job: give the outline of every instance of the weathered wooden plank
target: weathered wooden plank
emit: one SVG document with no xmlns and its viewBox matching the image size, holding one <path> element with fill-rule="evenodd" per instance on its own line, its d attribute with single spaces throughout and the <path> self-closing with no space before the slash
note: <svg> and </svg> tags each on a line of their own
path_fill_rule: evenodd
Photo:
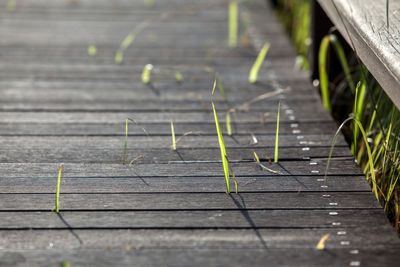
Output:
<svg viewBox="0 0 400 267">
<path fill-rule="evenodd" d="M 112 194 L 61 194 L 60 199 L 60 209 L 64 211 L 135 211 L 158 210 L 253 210 L 273 210 L 277 209 L 306 210 L 367 209 L 381 209 L 379 202 L 372 198 L 370 192 L 361 192 L 331 193 L 329 198 L 323 197 L 321 192 L 315 193 L 302 192 L 298 193 L 280 193 L 243 193 L 228 195 L 224 193 L 192 193 L 188 194 L 178 193 L 158 193 L 155 198 L 155 194 L 122 194 L 118 193 Z M 24 211 L 28 212 L 39 211 L 48 211 L 54 209 L 54 194 L 0 194 L 0 211 Z"/>
<path fill-rule="evenodd" d="M 66 179 L 61 186 L 61 193 L 124 193 L 193 192 L 222 192 L 226 189 L 224 176 L 206 177 L 186 176 L 182 177 L 171 175 L 169 177 L 139 176 L 135 174 L 121 177 L 114 175 L 106 177 L 94 177 L 89 175 L 78 177 L 72 177 L 68 173 Z M 264 177 L 254 176 L 247 177 L 237 176 L 239 187 L 239 192 L 243 193 L 248 192 L 332 192 L 340 191 L 347 192 L 371 192 L 371 188 L 365 180 L 364 176 L 329 176 L 325 184 L 324 180 L 320 177 L 310 176 L 268 176 Z M 54 193 L 56 186 L 56 170 L 53 176 L 44 177 L 36 176 L 33 178 L 28 174 L 15 177 L 1 177 L 0 190 L 4 193 Z"/>
<path fill-rule="evenodd" d="M 132 247 L 128 249 L 124 248 L 87 250 L 66 250 L 53 249 L 42 251 L 33 250 L 13 251 L 6 250 L 1 252 L 2 262 L 9 265 L 18 266 L 25 266 L 25 261 L 29 262 L 31 266 L 41 266 L 45 267 L 56 266 L 65 260 L 69 262 L 71 266 L 82 266 L 95 265 L 100 267 L 113 265 L 124 266 L 130 266 L 134 265 L 141 266 L 191 266 L 195 265 L 202 266 L 257 266 L 260 262 L 264 264 L 267 263 L 272 266 L 276 266 L 280 265 L 287 266 L 305 267 L 314 266 L 348 266 L 352 262 L 362 262 L 364 266 L 390 266 L 399 260 L 398 251 L 398 247 L 385 249 L 379 248 L 370 248 L 363 250 L 357 255 L 349 255 L 349 248 L 333 249 L 319 251 L 312 248 L 308 248 L 284 249 L 280 248 L 239 249 L 229 248 L 187 249 L 178 248 L 176 249 L 143 249 Z M 296 259 L 295 263 L 292 259 Z"/>
<path fill-rule="evenodd" d="M 26 143 L 20 148 L 12 148 L 2 147 L 0 150 L 0 160 L 4 163 L 22 163 L 26 162 L 35 163 L 57 163 L 61 162 L 66 163 L 102 163 L 106 164 L 113 163 L 120 163 L 122 160 L 123 145 L 120 139 L 118 143 L 118 148 L 109 148 L 106 143 L 90 145 L 86 142 L 74 143 L 70 143 L 64 146 L 60 144 L 48 142 L 41 142 L 45 147 L 32 147 Z M 133 164 L 143 164 L 156 163 L 161 164 L 179 162 L 203 162 L 207 161 L 214 162 L 219 162 L 221 157 L 219 148 L 179 148 L 178 144 L 178 149 L 174 152 L 171 147 L 162 149 L 146 148 L 141 148 L 127 149 L 126 154 L 128 161 L 136 158 Z M 306 157 L 311 158 L 328 158 L 330 147 L 299 147 L 295 148 L 279 148 L 279 158 L 281 161 L 290 160 L 301 160 Z M 255 161 L 254 156 L 254 151 L 262 161 L 273 160 L 274 148 L 258 148 L 227 148 L 227 152 L 230 162 L 244 162 Z M 341 157 L 352 158 L 352 155 L 347 146 L 336 148 L 331 156 L 334 158 Z M 84 145 L 85 150 L 81 150 Z M 169 142 L 167 145 L 172 146 Z"/>
<path fill-rule="evenodd" d="M 351 240 L 351 245 L 362 251 L 369 248 L 375 250 L 388 244 L 398 249 L 398 241 L 396 235 L 383 235 L 375 231 L 366 231 L 367 227 L 361 224 L 360 227 L 348 229 L 344 227 L 340 229 L 331 228 L 313 229 L 257 229 L 232 229 L 204 230 L 200 229 L 170 230 L 74 230 L 75 234 L 81 239 L 82 243 L 68 230 L 53 231 L 49 230 L 38 230 L 0 231 L 0 245 L 2 251 L 12 249 L 29 250 L 33 247 L 49 250 L 49 245 L 52 244 L 52 249 L 128 249 L 136 249 L 140 250 L 153 249 L 164 249 L 179 248 L 190 249 L 194 247 L 201 248 L 221 248 L 232 249 L 237 248 L 250 249 L 263 248 L 262 239 L 269 249 L 278 248 L 284 250 L 295 250 L 301 248 L 307 248 L 314 249 L 320 238 L 326 234 L 331 235 L 325 245 L 328 250 L 344 248 L 339 242 L 346 240 Z M 383 231 L 388 232 L 393 231 L 388 225 Z M 368 228 L 375 230 L 376 226 Z M 347 233 L 342 236 L 341 232 Z"/>
<path fill-rule="evenodd" d="M 84 177 L 83 173 L 87 173 L 92 177 L 113 177 L 156 176 L 160 177 L 181 176 L 219 176 L 223 174 L 221 163 L 215 162 L 188 162 L 182 161 L 175 164 L 138 164 L 134 165 L 112 164 L 100 164 L 96 163 L 90 164 L 82 164 L 68 163 L 64 164 L 65 171 L 65 175 L 69 177 Z M 314 159 L 315 164 L 310 165 L 310 161 L 306 160 L 302 161 L 284 161 L 277 163 L 272 163 L 264 162 L 263 164 L 273 172 L 261 168 L 256 162 L 250 162 L 230 163 L 236 175 L 249 177 L 254 176 L 271 176 L 298 175 L 323 176 L 327 159 Z M 59 164 L 55 163 L 0 163 L 0 177 L 24 177 L 28 176 L 32 178 L 39 177 L 54 177 L 58 171 Z M 336 159 L 331 161 L 328 175 L 360 175 L 362 172 L 353 161 Z"/>
<path fill-rule="evenodd" d="M 36 135 L 47 136 L 125 136 L 125 118 L 118 122 L 101 122 L 91 121 L 87 123 L 83 123 L 79 121 L 69 123 L 55 120 L 54 122 L 40 122 L 32 123 L 28 118 L 22 122 L 16 122 L 12 121 L 0 123 L 0 135 L 13 136 L 32 136 Z M 295 143 L 307 145 L 320 145 L 324 146 L 329 145 L 337 129 L 336 125 L 330 121 L 321 121 L 317 124 L 313 122 L 300 122 L 294 121 L 291 123 L 280 122 L 280 136 L 287 135 L 287 139 Z M 258 123 L 244 123 L 232 122 L 232 131 L 234 138 L 239 138 L 238 135 L 242 135 L 247 136 L 246 143 L 254 143 L 251 133 L 255 135 L 258 142 L 273 142 L 276 137 L 268 136 L 276 133 L 276 122 L 269 122 L 264 124 Z M 163 135 L 171 137 L 170 120 L 163 123 L 142 123 L 136 126 L 130 126 L 129 131 L 129 136 L 147 136 L 142 129 L 143 127 L 151 137 Z M 174 122 L 175 133 L 177 136 L 190 132 L 201 132 L 201 135 L 209 135 L 216 136 L 215 123 L 180 123 Z M 340 145 L 346 144 L 340 135 L 337 144 Z M 221 123 L 221 129 L 226 134 L 226 127 L 225 123 Z M 31 113 L 20 112 L 20 116 L 30 116 Z M 186 136 L 181 140 L 190 139 L 190 136 Z M 52 113 L 46 112 L 56 117 L 57 113 Z M 298 125 L 295 128 L 291 125 Z M 43 121 L 47 118 L 43 116 Z M 224 137 L 230 142 L 228 137 Z M 144 140 L 140 138 L 136 140 Z"/>
<path fill-rule="evenodd" d="M 321 6 L 353 49 L 355 49 L 357 54 L 398 108 L 400 107 L 400 91 L 398 90 L 400 82 L 400 65 L 398 64 L 400 56 L 399 33 L 397 24 L 399 17 L 396 11 L 400 8 L 400 3 L 396 1 L 390 1 L 390 6 L 388 18 L 386 16 L 386 12 L 385 1 L 350 1 L 339 0 L 334 2 L 328 1 L 318 1 Z M 390 22 L 387 26 L 387 18 Z"/>
<path fill-rule="evenodd" d="M 0 223 L 0 229 L 4 230 L 33 229 L 164 229 L 168 228 L 175 229 L 215 229 L 222 228 L 226 229 L 239 228 L 277 228 L 281 229 L 302 228 L 328 228 L 332 227 L 337 228 L 341 228 L 332 224 L 340 220 L 341 224 L 351 228 L 359 226 L 359 221 L 364 218 L 368 218 L 368 225 L 376 226 L 389 223 L 382 210 L 336 210 L 333 217 L 331 211 L 325 210 L 259 210 L 255 211 L 251 210 L 246 211 L 232 210 L 216 210 L 210 211 L 206 210 L 182 211 L 104 211 L 60 212 L 62 219 L 54 212 L 1 212 L 2 216 Z M 286 222 L 282 226 L 282 221 Z"/>
<path fill-rule="evenodd" d="M 198 112 L 137 112 L 133 113 L 125 112 L 98 112 L 94 113 L 78 112 L 37 112 L 33 113 L 17 112 L 1 112 L 0 123 L 57 123 L 61 122 L 66 123 L 102 123 L 106 124 L 111 123 L 125 122 L 128 117 L 132 118 L 140 125 L 159 123 L 168 123 L 172 120 L 177 123 L 195 123 L 193 122 L 213 124 L 214 118 L 212 113 Z M 265 113 L 263 112 L 256 112 L 236 113 L 231 115 L 232 119 L 232 123 L 261 123 L 262 118 L 270 123 L 276 123 L 277 110 Z M 314 122 L 325 121 L 329 115 L 325 113 L 315 113 L 309 112 L 310 117 L 295 117 L 292 121 L 293 111 L 281 113 L 280 121 L 285 122 L 290 122 L 295 120 L 301 122 Z M 225 114 L 220 114 L 220 123 L 225 123 Z M 331 121 L 330 123 L 334 125 Z"/>
</svg>

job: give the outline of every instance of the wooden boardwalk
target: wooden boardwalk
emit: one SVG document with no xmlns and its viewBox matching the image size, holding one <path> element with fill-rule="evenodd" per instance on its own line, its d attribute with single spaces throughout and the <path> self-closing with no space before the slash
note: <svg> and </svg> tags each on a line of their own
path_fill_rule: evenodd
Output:
<svg viewBox="0 0 400 267">
<path fill-rule="evenodd" d="M 295 54 L 276 17 L 263 0 L 252 0 L 249 8 L 251 19 L 247 46 L 229 50 L 227 43 L 228 2 L 221 0 L 156 0 L 154 6 L 147 7 L 142 0 L 18 0 L 15 11 L 0 10 L 0 266 L 58 266 L 64 260 L 73 266 L 394 266 L 399 260 L 400 243 L 343 139 L 339 138 L 326 184 L 323 177 L 330 145 L 337 126 L 321 106 L 318 95 L 303 72 L 295 68 Z M 226 195 L 220 155 L 210 99 L 213 76 L 206 67 L 218 71 L 227 94 L 226 102 L 217 91 L 215 102 L 224 131 L 225 114 L 230 109 L 251 101 L 249 108 L 232 114 L 233 137 L 225 136 L 228 156 L 239 183 L 239 194 Z M 253 85 L 248 84 L 248 73 L 260 48 L 266 40 L 272 45 L 259 74 L 259 82 Z M 122 40 L 138 25 L 146 25 L 126 51 L 121 65 L 115 64 L 114 58 Z M 276 116 L 279 100 L 282 104 L 280 135 L 279 164 L 267 161 L 274 156 Z M 59 163 L 64 163 L 65 181 L 61 186 L 60 215 L 53 212 Z M 125 120 L 129 116 L 138 122 L 129 126 L 128 161 L 140 156 L 132 165 L 123 165 L 121 161 L 125 136 Z M 154 64 L 151 86 L 142 84 L 141 75 L 144 65 Z M 171 150 L 171 119 L 178 138 L 188 132 L 197 132 L 181 139 L 176 152 Z M 265 165 L 279 174 L 260 169 L 252 157 L 255 150 Z M 185 78 L 182 84 L 164 70 L 180 71 Z M 314 249 L 324 234 L 329 234 L 325 250 Z M 96 56 L 88 56 L 88 45 L 97 46 Z M 258 96 L 267 94 L 271 97 L 253 102 Z M 241 6 L 241 19 L 246 19 L 245 7 Z M 2 7 L 9 1 L 1 0 Z"/>
</svg>

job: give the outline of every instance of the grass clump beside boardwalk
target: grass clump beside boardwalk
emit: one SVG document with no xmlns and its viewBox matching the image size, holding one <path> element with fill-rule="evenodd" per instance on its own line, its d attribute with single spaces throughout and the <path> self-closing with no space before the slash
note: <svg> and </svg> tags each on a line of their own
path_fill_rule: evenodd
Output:
<svg viewBox="0 0 400 267">
<path fill-rule="evenodd" d="M 359 61 L 355 53 L 345 54 L 343 47 L 347 44 L 341 43 L 336 35 L 330 32 L 323 40 L 320 46 L 319 69 L 323 68 L 320 74 L 320 83 L 325 107 L 331 111 L 336 121 L 345 121 L 349 116 L 353 119 L 353 123 L 343 125 L 342 130 L 358 163 L 363 170 L 374 191 L 390 220 L 399 233 L 400 209 L 400 185 L 399 181 L 400 173 L 400 112 L 385 93 L 375 79 Z M 278 0 L 278 12 L 294 42 L 297 51 L 303 58 L 307 58 L 309 42 L 310 0 Z M 342 71 L 335 77 L 328 77 L 326 70 L 331 62 L 331 56 L 335 56 L 340 64 Z M 354 81 L 360 81 L 358 88 Z M 361 131 L 362 126 L 366 136 Z M 389 18 L 387 14 L 387 22 Z"/>
<path fill-rule="evenodd" d="M 223 137 L 218 118 L 213 99 L 213 97 L 216 86 L 217 81 L 215 79 L 214 82 L 212 91 L 211 96 L 211 101 L 214 117 L 217 133 L 219 146 L 221 154 L 221 159 L 223 167 L 226 185 L 228 195 L 229 193 L 230 195 L 230 183 L 229 164 L 228 159 L 226 154 L 226 150 Z M 237 184 L 236 186 L 236 192 L 237 190 Z"/>
</svg>

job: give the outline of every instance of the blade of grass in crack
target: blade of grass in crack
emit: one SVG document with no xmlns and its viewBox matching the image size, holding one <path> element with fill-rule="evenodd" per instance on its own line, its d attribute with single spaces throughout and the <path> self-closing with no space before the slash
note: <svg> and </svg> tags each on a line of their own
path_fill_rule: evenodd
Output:
<svg viewBox="0 0 400 267">
<path fill-rule="evenodd" d="M 14 0 L 9 0 L 7 4 L 7 11 L 10 12 L 15 12 L 17 4 L 18 3 Z"/>
<path fill-rule="evenodd" d="M 338 39 L 336 35 L 332 34 L 330 36 L 330 42 L 332 45 L 340 62 L 346 77 L 347 83 L 348 81 L 349 89 L 350 87 L 353 93 L 355 90 L 354 84 L 347 61 L 344 51 L 344 50 Z"/>
<path fill-rule="evenodd" d="M 70 264 L 68 262 L 64 261 L 62 262 L 61 263 L 61 267 L 70 267 Z"/>
<path fill-rule="evenodd" d="M 327 163 L 324 178 L 326 184 L 327 179 L 327 175 L 333 151 L 336 141 L 337 137 L 342 129 L 346 123 L 352 120 L 356 123 L 357 127 L 359 127 L 364 140 L 368 155 L 369 172 L 371 175 L 372 182 L 373 186 L 373 191 L 378 201 L 379 199 L 378 192 L 377 188 L 376 179 L 373 161 L 373 157 L 372 155 L 370 146 L 369 146 L 366 134 L 362 125 L 358 120 L 353 117 L 349 117 L 341 124 L 336 132 L 332 142 Z"/>
<path fill-rule="evenodd" d="M 327 54 L 330 42 L 330 38 L 327 34 L 322 40 L 320 45 L 318 58 L 319 62 L 319 66 L 320 84 L 322 98 L 325 109 L 331 112 L 330 95 L 329 90 L 329 86 L 328 75 L 326 69 Z"/>
<path fill-rule="evenodd" d="M 174 151 L 176 150 L 176 143 L 175 134 L 173 121 L 171 119 L 171 130 L 172 142 L 172 146 L 171 146 Z"/>
<path fill-rule="evenodd" d="M 277 163 L 278 161 L 278 155 L 279 139 L 279 129 L 280 113 L 280 102 L 279 100 L 278 107 L 277 120 L 276 131 L 275 148 L 274 158 L 274 162 Z"/>
<path fill-rule="evenodd" d="M 63 164 L 60 164 L 59 169 L 57 181 L 56 193 L 55 208 L 56 213 L 59 213 L 59 198 L 60 190 L 61 178 L 63 171 Z"/>
<path fill-rule="evenodd" d="M 150 82 L 151 70 L 153 69 L 153 65 L 151 64 L 147 64 L 143 69 L 142 73 L 141 78 L 143 84 L 148 84 Z"/>
<path fill-rule="evenodd" d="M 267 41 L 263 46 L 258 55 L 250 71 L 249 76 L 249 81 L 250 83 L 254 83 L 257 81 L 258 75 L 259 70 L 266 56 L 269 49 L 270 45 Z"/>
<path fill-rule="evenodd" d="M 89 45 L 88 48 L 88 55 L 93 56 L 95 56 L 97 53 L 97 49 L 95 45 Z"/>
<path fill-rule="evenodd" d="M 229 39 L 228 43 L 230 48 L 233 48 L 237 47 L 237 41 L 238 21 L 238 5 L 236 1 L 230 1 L 229 6 Z"/>
<path fill-rule="evenodd" d="M 137 35 L 138 34 L 146 27 L 150 24 L 151 20 L 149 20 L 144 22 L 143 22 L 138 25 L 126 36 L 122 42 L 121 41 L 120 47 L 117 51 L 115 57 L 115 63 L 117 64 L 121 64 L 123 60 L 124 49 L 125 51 L 132 43 L 135 39 Z"/>
<path fill-rule="evenodd" d="M 182 83 L 184 79 L 182 74 L 181 73 L 176 71 L 175 74 L 175 78 L 176 82 L 181 83 Z"/>
<path fill-rule="evenodd" d="M 235 189 L 235 193 L 238 194 L 238 183 L 234 172 L 230 164 L 229 165 L 229 160 L 225 154 L 226 160 L 227 160 L 229 169 L 232 175 L 232 177 L 234 181 Z"/>
<path fill-rule="evenodd" d="M 330 235 L 329 234 L 325 234 L 320 240 L 317 245 L 316 248 L 316 249 L 320 250 L 324 250 L 325 246 L 325 244 Z"/>
<path fill-rule="evenodd" d="M 124 145 L 123 156 L 122 163 L 125 164 L 126 164 L 126 153 L 127 149 L 128 135 L 128 122 L 130 121 L 134 123 L 136 122 L 134 120 L 130 118 L 126 118 L 126 128 L 125 141 Z"/>
<path fill-rule="evenodd" d="M 231 115 L 229 115 L 235 111 L 234 109 L 230 109 L 230 111 L 229 109 L 226 115 L 226 122 L 227 132 L 229 136 L 232 136 L 231 120 Z"/>
<path fill-rule="evenodd" d="M 253 154 L 254 152 L 254 156 L 256 160 L 256 162 L 260 164 L 261 163 L 259 158 L 256 152 L 254 150 Z"/>
<path fill-rule="evenodd" d="M 219 123 L 217 113 L 214 105 L 213 98 L 214 93 L 216 86 L 216 80 L 214 80 L 214 82 L 211 96 L 211 100 L 214 116 L 218 139 L 221 155 L 221 159 L 223 167 L 226 184 L 227 189 L 227 193 L 230 194 L 229 169 L 228 162 L 226 156 L 226 150 L 223 138 L 221 129 Z"/>
</svg>

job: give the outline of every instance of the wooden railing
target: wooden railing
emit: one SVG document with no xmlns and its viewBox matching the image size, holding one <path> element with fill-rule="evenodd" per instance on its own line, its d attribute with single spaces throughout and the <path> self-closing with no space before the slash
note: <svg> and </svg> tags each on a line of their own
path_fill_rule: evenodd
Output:
<svg viewBox="0 0 400 267">
<path fill-rule="evenodd" d="M 320 12 L 324 12 L 357 55 L 380 84 L 384 90 L 398 108 L 400 108 L 400 1 L 390 1 L 389 9 L 386 8 L 386 0 L 313 0 L 313 37 L 314 42 L 313 46 L 314 56 L 318 45 L 321 33 L 321 27 L 326 27 L 326 22 L 321 21 L 326 19 Z M 315 56 L 311 58 L 315 65 Z"/>
</svg>

